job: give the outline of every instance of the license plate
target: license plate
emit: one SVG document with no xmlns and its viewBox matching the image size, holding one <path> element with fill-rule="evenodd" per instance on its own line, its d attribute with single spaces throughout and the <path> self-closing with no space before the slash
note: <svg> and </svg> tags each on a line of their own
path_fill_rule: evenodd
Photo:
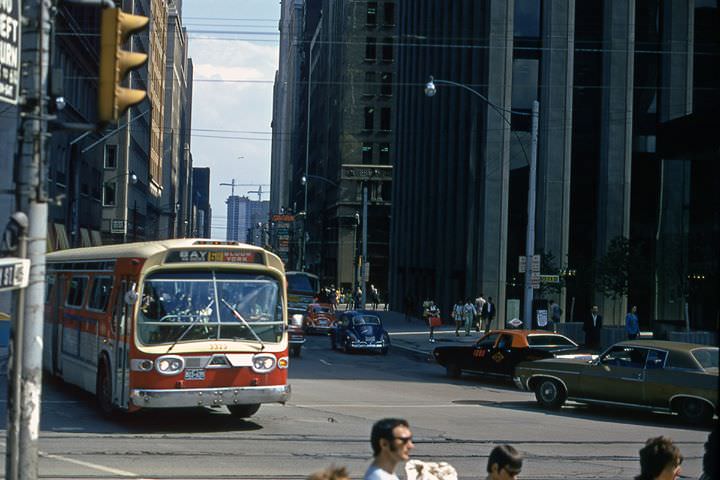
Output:
<svg viewBox="0 0 720 480">
<path fill-rule="evenodd" d="M 184 379 L 187 380 L 204 380 L 205 378 L 205 370 L 203 369 L 186 369 L 185 372 Z"/>
</svg>

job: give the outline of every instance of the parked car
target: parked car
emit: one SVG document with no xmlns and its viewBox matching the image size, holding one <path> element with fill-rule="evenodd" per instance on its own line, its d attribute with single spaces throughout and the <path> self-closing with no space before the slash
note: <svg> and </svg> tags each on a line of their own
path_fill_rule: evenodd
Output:
<svg viewBox="0 0 720 480">
<path fill-rule="evenodd" d="M 291 356 L 300 357 L 302 346 L 306 341 L 302 325 L 303 317 L 301 314 L 292 314 L 289 319 L 288 326 L 288 334 L 289 352 Z"/>
<path fill-rule="evenodd" d="M 475 344 L 460 346 L 443 346 L 433 349 L 433 355 L 437 363 L 445 367 L 448 376 L 452 378 L 459 378 L 463 372 L 470 372 L 484 374 L 506 376 L 512 376 L 516 365 L 520 362 L 526 360 L 536 360 L 558 356 L 588 359 L 592 359 L 592 354 L 587 352 L 581 352 L 577 344 L 569 338 L 563 335 L 546 331 L 520 330 L 496 330 L 482 336 Z"/>
<path fill-rule="evenodd" d="M 308 304 L 304 319 L 304 327 L 307 334 L 316 333 L 327 334 L 336 323 L 335 309 L 332 304 L 320 303 L 314 303 L 309 305 Z"/>
<path fill-rule="evenodd" d="M 380 319 L 377 315 L 364 311 L 346 311 L 341 314 L 338 319 L 335 326 L 331 329 L 330 333 L 331 349 L 339 348 L 346 352 L 358 350 L 372 351 L 379 352 L 384 355 L 387 354 L 390 347 L 390 339 L 388 333 L 384 328 Z"/>
<path fill-rule="evenodd" d="M 514 381 L 519 388 L 534 392 L 538 403 L 547 408 L 559 408 L 568 400 L 676 412 L 692 423 L 705 423 L 711 420 L 717 407 L 718 395 L 718 348 L 704 345 L 665 341 L 640 340 L 620 342 L 612 346 L 591 362 L 566 359 L 551 359 L 521 363 L 517 366 Z"/>
</svg>

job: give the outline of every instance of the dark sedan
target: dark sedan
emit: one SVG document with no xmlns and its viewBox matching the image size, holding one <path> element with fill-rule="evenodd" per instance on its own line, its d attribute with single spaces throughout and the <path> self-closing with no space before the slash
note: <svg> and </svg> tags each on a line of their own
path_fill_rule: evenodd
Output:
<svg viewBox="0 0 720 480">
<path fill-rule="evenodd" d="M 342 313 L 337 320 L 336 325 L 331 329 L 330 334 L 331 347 L 334 349 L 339 348 L 345 352 L 349 352 L 359 350 L 379 352 L 383 354 L 387 354 L 390 346 L 390 341 L 388 333 L 383 327 L 382 323 L 379 317 L 369 312 L 361 311 L 348 311 Z"/>
<path fill-rule="evenodd" d="M 594 357 L 590 353 L 578 352 L 578 345 L 570 339 L 562 335 L 545 331 L 519 330 L 497 330 L 489 333 L 480 338 L 475 344 L 463 346 L 444 346 L 435 348 L 432 354 L 438 363 L 446 368 L 447 375 L 452 378 L 458 378 L 462 372 L 470 372 L 484 374 L 506 376 L 512 376 L 516 365 L 520 362 L 526 360 L 535 360 L 560 356 L 565 357 L 590 359 Z"/>
</svg>

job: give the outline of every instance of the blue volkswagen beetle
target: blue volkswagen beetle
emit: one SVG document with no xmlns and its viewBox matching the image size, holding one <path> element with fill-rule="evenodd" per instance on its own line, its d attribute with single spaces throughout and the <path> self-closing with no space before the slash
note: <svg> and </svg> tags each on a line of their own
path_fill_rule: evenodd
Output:
<svg viewBox="0 0 720 480">
<path fill-rule="evenodd" d="M 341 313 L 335 325 L 330 332 L 331 348 L 335 349 L 339 348 L 345 352 L 360 350 L 379 352 L 384 355 L 387 354 L 390 346 L 390 340 L 387 332 L 383 327 L 382 323 L 379 317 L 373 313 L 365 311 L 349 311 Z"/>
</svg>

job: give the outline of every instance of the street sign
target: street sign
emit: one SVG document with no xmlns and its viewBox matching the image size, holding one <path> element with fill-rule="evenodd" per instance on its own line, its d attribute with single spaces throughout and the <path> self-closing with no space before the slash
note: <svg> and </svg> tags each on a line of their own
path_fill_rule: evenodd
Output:
<svg viewBox="0 0 720 480">
<path fill-rule="evenodd" d="M 126 232 L 126 224 L 125 220 L 119 220 L 113 219 L 111 222 L 111 233 L 114 234 L 125 234 Z"/>
<path fill-rule="evenodd" d="M 540 281 L 543 283 L 559 283 L 560 279 L 559 275 L 540 275 Z"/>
<path fill-rule="evenodd" d="M 8 257 L 4 258 L 0 258 L 0 291 L 14 290 L 27 287 L 29 280 L 30 261 L 31 260 L 13 257 Z"/>
<path fill-rule="evenodd" d="M 525 256 L 519 256 L 518 259 L 518 272 L 521 273 L 525 273 L 526 271 L 526 264 L 527 264 Z"/>
<path fill-rule="evenodd" d="M 370 263 L 368 262 L 369 263 L 364 263 L 362 266 L 362 272 L 363 280 L 367 282 L 369 281 Z"/>
<path fill-rule="evenodd" d="M 541 269 L 541 255 L 534 255 L 533 254 L 532 259 L 531 269 L 533 273 L 539 273 Z"/>
<path fill-rule="evenodd" d="M 341 173 L 341 180 L 355 180 L 362 181 L 366 180 L 381 181 L 392 181 L 392 166 L 388 165 L 366 165 L 344 164 L 343 163 Z"/>
<path fill-rule="evenodd" d="M 539 289 L 540 287 L 540 276 L 538 273 L 532 272 L 531 275 L 531 285 L 532 289 Z"/>
<path fill-rule="evenodd" d="M 20 71 L 20 41 L 21 37 L 20 8 L 20 0 L 2 0 L 0 3 L 0 101 L 16 105 L 18 98 Z"/>
</svg>

